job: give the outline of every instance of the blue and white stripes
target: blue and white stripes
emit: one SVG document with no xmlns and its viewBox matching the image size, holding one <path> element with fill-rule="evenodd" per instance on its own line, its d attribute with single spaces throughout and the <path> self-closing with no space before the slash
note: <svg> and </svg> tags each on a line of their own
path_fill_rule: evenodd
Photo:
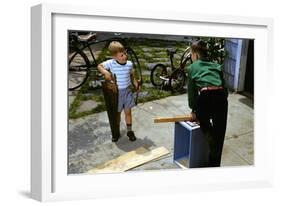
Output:
<svg viewBox="0 0 281 206">
<path fill-rule="evenodd" d="M 126 64 L 122 64 L 118 63 L 115 59 L 111 59 L 102 63 L 103 67 L 107 70 L 109 70 L 113 73 L 111 74 L 115 74 L 116 76 L 117 81 L 118 89 L 124 89 L 130 86 L 131 85 L 131 81 L 130 74 L 132 70 L 133 66 L 132 62 L 131 61 L 127 61 Z"/>
</svg>

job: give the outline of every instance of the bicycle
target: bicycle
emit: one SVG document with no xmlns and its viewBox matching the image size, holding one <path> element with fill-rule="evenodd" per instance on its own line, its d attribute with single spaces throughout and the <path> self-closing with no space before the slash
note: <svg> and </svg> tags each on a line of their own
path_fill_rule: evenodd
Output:
<svg viewBox="0 0 281 206">
<path fill-rule="evenodd" d="M 69 49 L 68 56 L 69 60 L 68 64 L 69 66 L 68 70 L 69 76 L 68 87 L 69 91 L 77 89 L 83 85 L 91 75 L 94 81 L 92 84 L 92 88 L 101 88 L 102 76 L 97 69 L 98 62 L 96 57 L 97 55 L 97 51 L 94 51 L 93 46 L 99 44 L 103 47 L 108 45 L 112 41 L 117 41 L 121 42 L 124 46 L 126 50 L 128 56 L 128 60 L 132 61 L 134 68 L 136 72 L 135 76 L 140 84 L 142 83 L 142 78 L 141 69 L 138 58 L 136 54 L 133 49 L 129 47 L 125 39 L 120 37 L 121 33 L 115 33 L 115 35 L 119 37 L 105 39 L 101 40 L 97 40 L 96 33 L 89 33 L 85 35 L 81 35 L 77 32 L 70 32 L 69 37 Z"/>
<path fill-rule="evenodd" d="M 185 71 L 185 67 L 188 62 L 192 63 L 191 62 L 191 56 L 190 47 L 187 47 L 181 56 L 180 60 L 180 64 L 178 68 L 174 66 L 174 60 L 173 62 L 174 55 L 177 51 L 177 49 L 167 49 L 167 55 L 168 55 L 170 59 L 171 67 L 169 67 L 161 63 L 156 64 L 152 69 L 151 71 L 150 78 L 152 84 L 157 87 L 161 87 L 161 89 L 164 85 L 168 85 L 172 93 L 178 92 L 182 90 L 186 82 L 187 78 Z"/>
</svg>

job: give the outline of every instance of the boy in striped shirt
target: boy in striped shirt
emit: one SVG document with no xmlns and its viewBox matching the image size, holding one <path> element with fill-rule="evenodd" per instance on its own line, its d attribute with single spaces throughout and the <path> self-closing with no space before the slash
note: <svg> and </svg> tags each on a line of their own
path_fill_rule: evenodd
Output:
<svg viewBox="0 0 281 206">
<path fill-rule="evenodd" d="M 133 66 L 132 62 L 127 60 L 128 59 L 127 54 L 124 47 L 119 41 L 114 41 L 109 44 L 108 49 L 112 57 L 112 59 L 105 61 L 97 66 L 98 70 L 104 75 L 105 80 L 112 81 L 112 74 L 117 76 L 116 77 L 118 89 L 118 105 L 117 124 L 120 125 L 121 115 L 123 109 L 125 114 L 125 119 L 127 127 L 127 135 L 130 141 L 135 141 L 136 137 L 132 129 L 132 115 L 131 108 L 135 105 L 132 93 L 130 89 L 131 81 L 132 78 L 134 87 L 140 89 L 137 81 L 135 77 L 134 78 Z M 118 137 L 112 137 L 112 142 L 117 142 L 120 136 L 120 133 Z"/>
</svg>

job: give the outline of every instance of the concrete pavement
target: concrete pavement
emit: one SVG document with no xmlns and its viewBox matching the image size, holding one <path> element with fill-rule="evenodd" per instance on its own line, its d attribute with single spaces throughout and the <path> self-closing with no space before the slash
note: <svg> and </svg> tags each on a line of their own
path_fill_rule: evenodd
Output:
<svg viewBox="0 0 281 206">
<path fill-rule="evenodd" d="M 90 115 L 86 117 L 69 121 L 69 172 L 72 174 L 83 173 L 96 166 L 142 146 L 150 150 L 164 145 L 171 153 L 167 156 L 159 160 L 148 163 L 129 171 L 139 170 L 172 169 L 180 168 L 172 161 L 174 134 L 174 123 L 153 123 L 153 118 L 157 116 L 168 116 L 181 115 L 190 112 L 187 100 L 187 94 L 176 96 L 172 96 L 164 99 L 143 103 L 134 108 L 132 112 L 133 116 L 133 129 L 138 139 L 134 142 L 129 141 L 126 135 L 126 127 L 124 121 L 124 117 L 122 114 L 121 133 L 121 137 L 117 143 L 111 143 L 111 135 L 106 112 Z M 253 100 L 239 94 L 230 94 L 228 100 L 229 100 L 228 121 L 227 129 L 222 158 L 222 166 L 234 166 L 253 165 L 254 161 L 253 157 L 254 151 L 254 121 Z"/>
</svg>

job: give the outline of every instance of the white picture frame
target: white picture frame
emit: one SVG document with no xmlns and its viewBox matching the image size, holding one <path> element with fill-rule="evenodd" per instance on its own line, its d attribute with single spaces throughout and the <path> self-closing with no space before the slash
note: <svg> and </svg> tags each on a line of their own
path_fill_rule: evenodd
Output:
<svg viewBox="0 0 281 206">
<path fill-rule="evenodd" d="M 31 198 L 41 201 L 80 199 L 142 194 L 173 193 L 234 189 L 260 187 L 269 187 L 273 185 L 273 136 L 270 130 L 270 115 L 267 110 L 269 102 L 261 95 L 269 92 L 263 85 L 272 88 L 272 83 L 268 76 L 273 72 L 272 59 L 272 37 L 273 21 L 268 18 L 194 14 L 186 13 L 163 13 L 156 11 L 147 11 L 101 8 L 52 4 L 39 4 L 31 9 L 32 75 L 31 93 L 32 97 L 31 104 L 32 111 L 31 120 L 32 125 L 31 132 L 31 165 Z M 255 38 L 255 44 L 255 123 L 254 166 L 242 167 L 211 168 L 186 170 L 153 171 L 133 173 L 90 175 L 67 175 L 67 126 L 68 122 L 67 115 L 67 78 L 66 74 L 67 64 L 66 58 L 67 46 L 67 30 L 77 30 L 114 31 L 139 33 L 164 34 L 225 37 L 234 38 Z"/>
</svg>

